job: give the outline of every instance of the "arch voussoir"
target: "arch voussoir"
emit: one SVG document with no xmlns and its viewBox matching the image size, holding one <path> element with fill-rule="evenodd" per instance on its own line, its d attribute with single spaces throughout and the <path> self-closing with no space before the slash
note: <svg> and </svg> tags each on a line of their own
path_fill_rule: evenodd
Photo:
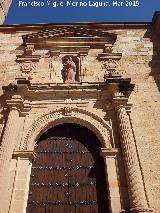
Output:
<svg viewBox="0 0 160 213">
<path fill-rule="evenodd" d="M 35 144 L 41 135 L 50 128 L 55 126 L 59 124 L 68 123 L 73 123 L 82 125 L 89 129 L 95 134 L 102 144 L 102 147 L 107 148 L 112 148 L 111 127 L 106 123 L 104 119 L 101 118 L 95 114 L 89 111 L 82 109 L 75 108 L 71 108 L 63 107 L 65 108 L 61 108 L 51 111 L 47 112 L 43 114 L 34 121 L 30 126 L 24 138 L 24 140 L 21 146 L 22 151 L 23 150 L 33 150 Z"/>
</svg>

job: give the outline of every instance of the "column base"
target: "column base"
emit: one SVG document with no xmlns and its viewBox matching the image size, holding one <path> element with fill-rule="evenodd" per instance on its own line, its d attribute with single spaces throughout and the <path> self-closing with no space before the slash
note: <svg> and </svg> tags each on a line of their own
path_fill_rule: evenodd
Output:
<svg viewBox="0 0 160 213">
<path fill-rule="evenodd" d="M 128 213 L 129 212 L 129 208 L 128 210 L 124 209 L 122 209 L 120 213 Z"/>
<path fill-rule="evenodd" d="M 130 211 L 130 213 L 139 213 L 143 212 L 144 213 L 153 212 L 153 209 L 149 208 L 131 208 Z"/>
</svg>

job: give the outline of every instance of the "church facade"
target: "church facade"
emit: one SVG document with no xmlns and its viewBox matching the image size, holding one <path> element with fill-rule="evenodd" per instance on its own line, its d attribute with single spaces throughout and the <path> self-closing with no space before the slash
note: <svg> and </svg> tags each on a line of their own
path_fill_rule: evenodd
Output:
<svg viewBox="0 0 160 213">
<path fill-rule="evenodd" d="M 160 31 L 160 12 L 154 14 L 153 23 L 99 24 L 65 24 L 1 26 L 0 31 L 0 161 L 0 213 L 90 213 L 117 213 L 124 212 L 143 213 L 152 212 L 159 213 L 160 205 L 160 116 L 160 43 L 159 39 Z"/>
</svg>

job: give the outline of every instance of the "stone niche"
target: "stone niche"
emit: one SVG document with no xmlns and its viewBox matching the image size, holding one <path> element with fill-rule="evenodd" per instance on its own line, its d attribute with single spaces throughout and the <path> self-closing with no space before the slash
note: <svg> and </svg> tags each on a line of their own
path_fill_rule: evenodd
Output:
<svg viewBox="0 0 160 213">
<path fill-rule="evenodd" d="M 69 83 L 92 82 L 103 81 L 104 75 L 114 73 L 120 70 L 120 65 L 119 61 L 121 58 L 122 53 L 113 53 L 113 46 L 116 41 L 117 36 L 115 34 L 93 28 L 88 29 L 81 27 L 71 26 L 67 27 L 61 26 L 58 27 L 56 26 L 52 29 L 46 29 L 42 31 L 35 33 L 29 34 L 22 36 L 24 49 L 24 53 L 21 55 L 17 55 L 17 62 L 20 66 L 20 70 L 17 74 L 17 78 L 27 78 L 27 80 L 30 80 L 35 83 L 41 82 L 56 83 Z"/>
<path fill-rule="evenodd" d="M 86 29 L 82 26 L 54 26 L 51 28 L 45 29 L 37 33 L 28 34 L 23 36 L 23 44 L 24 50 L 23 54 L 17 56 L 16 62 L 19 64 L 20 68 L 16 75 L 16 82 L 7 86 L 3 87 L 3 93 L 4 108 L 7 109 L 8 117 L 4 130 L 4 134 L 1 147 L 2 159 L 0 166 L 0 173 L 2 177 L 0 179 L 0 191 L 5 195 L 0 201 L 4 206 L 0 205 L 0 212 L 7 212 L 5 209 L 10 209 L 8 212 L 25 212 L 28 198 L 28 190 L 32 160 L 34 157 L 34 146 L 39 136 L 49 128 L 62 123 L 76 123 L 86 127 L 94 132 L 100 141 L 102 145 L 101 153 L 105 161 L 108 187 L 110 211 L 113 213 L 128 212 L 148 212 L 152 211 L 148 203 L 140 165 L 135 142 L 130 115 L 130 111 L 131 105 L 128 104 L 128 98 L 134 86 L 130 81 L 132 79 L 124 79 L 121 75 L 121 69 L 120 62 L 122 54 L 113 52 L 113 47 L 117 38 L 116 34 L 111 33 L 91 27 Z M 8 169 L 12 160 L 12 178 Z M 11 183 L 10 192 L 7 191 L 6 182 Z M 20 180 L 24 183 L 18 189 Z"/>
</svg>

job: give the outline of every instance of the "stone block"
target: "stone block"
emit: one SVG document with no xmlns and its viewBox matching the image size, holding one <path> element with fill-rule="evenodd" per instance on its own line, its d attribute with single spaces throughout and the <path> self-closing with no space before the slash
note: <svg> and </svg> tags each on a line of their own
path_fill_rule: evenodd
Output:
<svg viewBox="0 0 160 213">
<path fill-rule="evenodd" d="M 20 190 L 16 189 L 15 192 L 14 196 L 14 200 L 17 200 L 15 201 L 19 200 L 23 200 L 24 199 L 25 191 L 24 190 Z"/>
</svg>

